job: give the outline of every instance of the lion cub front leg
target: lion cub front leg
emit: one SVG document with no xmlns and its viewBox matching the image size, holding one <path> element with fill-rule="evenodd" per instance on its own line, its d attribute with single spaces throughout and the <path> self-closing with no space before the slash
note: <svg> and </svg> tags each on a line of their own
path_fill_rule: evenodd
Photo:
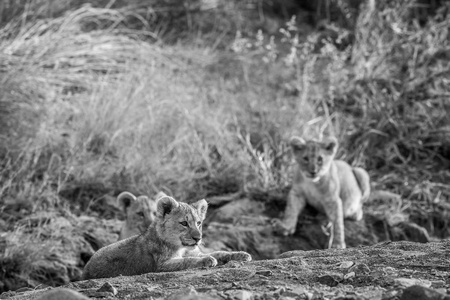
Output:
<svg viewBox="0 0 450 300">
<path fill-rule="evenodd" d="M 198 257 L 192 257 L 172 258 L 162 263 L 158 268 L 158 272 L 168 272 L 184 270 L 193 268 L 212 267 L 217 266 L 217 261 L 214 257 L 209 255 Z"/>
<path fill-rule="evenodd" d="M 285 210 L 283 220 L 276 219 L 273 224 L 275 233 L 285 236 L 291 235 L 295 233 L 296 228 L 299 215 L 306 205 L 306 201 L 302 193 L 303 192 L 298 191 L 294 188 L 292 188 L 289 194 Z"/>
<path fill-rule="evenodd" d="M 251 261 L 252 259 L 251 255 L 249 253 L 242 251 L 234 251 L 230 252 L 226 251 L 216 251 L 206 254 L 202 254 L 204 255 L 208 255 L 214 257 L 219 263 L 220 264 L 224 264 L 232 260 L 239 261 Z"/>
<path fill-rule="evenodd" d="M 344 218 L 342 200 L 337 196 L 326 200 L 324 206 L 325 212 L 332 225 L 332 230 L 330 248 L 346 248 L 345 238 Z"/>
</svg>

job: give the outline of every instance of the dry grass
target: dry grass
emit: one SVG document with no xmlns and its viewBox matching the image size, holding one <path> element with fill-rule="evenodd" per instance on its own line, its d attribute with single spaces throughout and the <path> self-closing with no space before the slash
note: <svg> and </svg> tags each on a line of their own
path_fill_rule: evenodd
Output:
<svg viewBox="0 0 450 300">
<path fill-rule="evenodd" d="M 0 197 L 1 261 L 10 266 L 0 276 L 9 282 L 0 291 L 43 282 L 57 285 L 77 278 L 83 260 L 77 256 L 80 247 L 91 248 L 83 233 L 88 232 L 97 238 L 108 232 L 113 235 L 117 228 L 101 218 L 114 218 L 117 214 L 109 205 L 109 199 L 124 190 L 151 195 L 161 189 L 185 201 L 237 191 L 261 195 L 283 195 L 289 186 L 290 155 L 286 141 L 293 134 L 309 136 L 335 133 L 341 141 L 339 156 L 353 164 L 369 168 L 376 188 L 388 189 L 404 195 L 400 202 L 380 204 L 390 223 L 408 218 L 428 227 L 435 236 L 448 237 L 450 144 L 448 90 L 449 21 L 437 16 L 421 27 L 408 18 L 408 6 L 367 11 L 360 15 L 354 41 L 347 50 L 332 42 L 322 42 L 319 34 L 305 38 L 293 22 L 287 24 L 283 36 L 273 40 L 263 34 L 237 36 L 229 51 L 214 51 L 223 40 L 210 40 L 210 30 L 201 44 L 196 40 L 187 46 L 163 45 L 153 33 L 164 31 L 161 19 L 142 18 L 144 8 L 138 5 L 103 8 L 76 6 L 70 1 L 61 1 L 61 8 L 49 6 L 49 1 L 37 1 L 31 3 L 40 7 L 34 16 L 27 10 L 1 3 L 21 17 L 8 20 L 0 30 L 0 134 L 1 146 Z M 194 22 L 185 34 L 200 33 L 202 26 Z M 65 262 L 57 254 L 62 252 L 70 252 Z M 48 271 L 38 264 L 51 260 Z M 350 31 L 337 29 L 337 34 L 348 35 Z M 85 214 L 103 217 L 94 221 Z M 96 232 L 95 228 L 104 228 L 104 232 Z M 103 243 L 113 241 L 111 235 Z"/>
</svg>

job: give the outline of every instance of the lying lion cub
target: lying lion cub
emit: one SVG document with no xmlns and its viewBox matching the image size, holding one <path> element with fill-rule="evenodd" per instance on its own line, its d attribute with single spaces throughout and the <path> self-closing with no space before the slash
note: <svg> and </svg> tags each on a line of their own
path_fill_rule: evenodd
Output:
<svg viewBox="0 0 450 300">
<path fill-rule="evenodd" d="M 307 140 L 297 137 L 293 137 L 290 142 L 297 163 L 291 190 L 289 194 L 283 220 L 276 220 L 274 225 L 277 232 L 283 235 L 291 235 L 296 231 L 297 220 L 299 215 L 307 203 L 326 214 L 332 225 L 332 232 L 329 246 L 333 248 L 345 248 L 344 231 L 344 218 L 350 218 L 356 220 L 361 220 L 363 216 L 362 203 L 369 198 L 370 190 L 370 179 L 368 174 L 363 168 L 353 168 L 347 163 L 341 160 L 334 160 L 338 144 L 336 138 L 331 137 L 323 141 Z"/>
<path fill-rule="evenodd" d="M 157 218 L 144 233 L 112 244 L 97 251 L 84 268 L 83 279 L 104 278 L 113 277 L 121 275 L 137 275 L 152 272 L 166 272 L 183 270 L 191 268 L 208 267 L 216 266 L 218 262 L 225 263 L 231 260 L 250 261 L 252 256 L 245 252 L 234 252 L 218 251 L 206 254 L 201 253 L 198 248 L 202 238 L 202 223 L 205 218 L 207 209 L 207 203 L 204 199 L 196 202 L 191 205 L 177 201 L 171 197 L 165 196 L 157 201 Z"/>
<path fill-rule="evenodd" d="M 125 214 L 126 217 L 119 236 L 119 240 L 121 240 L 143 233 L 153 222 L 156 218 L 156 203 L 159 198 L 166 196 L 163 192 L 159 192 L 154 199 L 152 199 L 146 196 L 135 196 L 131 193 L 126 191 L 119 194 L 116 200 L 119 206 Z"/>
</svg>

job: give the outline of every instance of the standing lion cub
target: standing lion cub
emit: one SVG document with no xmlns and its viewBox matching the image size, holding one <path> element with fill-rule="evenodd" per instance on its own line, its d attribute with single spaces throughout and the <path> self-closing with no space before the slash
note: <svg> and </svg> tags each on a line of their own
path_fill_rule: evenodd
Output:
<svg viewBox="0 0 450 300">
<path fill-rule="evenodd" d="M 191 204 L 179 202 L 169 196 L 164 196 L 157 201 L 157 217 L 144 233 L 122 240 L 100 249 L 95 253 L 85 267 L 83 273 L 83 279 L 105 278 L 123 275 L 137 275 L 152 272 L 166 272 L 183 270 L 191 268 L 208 267 L 216 266 L 218 262 L 225 263 L 231 260 L 250 261 L 252 256 L 245 252 L 234 252 L 218 251 L 206 254 L 201 253 L 198 247 L 202 239 L 202 223 L 205 218 L 207 209 L 207 203 L 204 199 Z"/>
<path fill-rule="evenodd" d="M 336 138 L 331 137 L 322 141 L 312 140 L 307 140 L 297 137 L 293 137 L 290 142 L 297 163 L 295 169 L 292 187 L 288 198 L 283 220 L 275 220 L 275 231 L 283 235 L 291 235 L 296 231 L 297 220 L 299 215 L 307 203 L 320 211 L 324 212 L 332 224 L 332 232 L 329 246 L 333 248 L 345 248 L 344 229 L 344 217 L 356 220 L 361 220 L 363 216 L 362 203 L 369 198 L 370 190 L 370 179 L 368 174 L 363 168 L 354 168 L 342 160 L 334 160 L 338 144 Z"/>
</svg>

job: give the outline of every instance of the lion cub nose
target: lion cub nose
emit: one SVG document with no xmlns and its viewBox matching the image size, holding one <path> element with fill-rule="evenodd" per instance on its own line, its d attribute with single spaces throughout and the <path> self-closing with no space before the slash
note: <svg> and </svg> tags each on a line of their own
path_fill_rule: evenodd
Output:
<svg viewBox="0 0 450 300">
<path fill-rule="evenodd" d="M 201 239 L 201 237 L 192 237 L 192 238 L 197 244 Z"/>
</svg>

